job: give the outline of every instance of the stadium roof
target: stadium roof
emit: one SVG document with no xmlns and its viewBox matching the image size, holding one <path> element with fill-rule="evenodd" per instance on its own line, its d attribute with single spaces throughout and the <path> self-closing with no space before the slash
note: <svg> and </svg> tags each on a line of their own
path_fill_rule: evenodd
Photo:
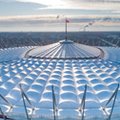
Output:
<svg viewBox="0 0 120 120">
<path fill-rule="evenodd" d="M 41 46 L 31 50 L 27 53 L 27 57 L 42 58 L 51 58 L 62 59 L 60 58 L 65 59 L 86 59 L 97 58 L 101 57 L 102 51 L 99 49 L 95 47 L 92 47 L 90 46 L 77 43 L 74 42 L 70 40 L 62 40 L 56 43 L 44 46 L 41 47 Z"/>
<path fill-rule="evenodd" d="M 52 86 L 54 86 L 54 94 L 56 102 L 56 107 L 58 114 L 59 118 L 70 117 L 80 118 L 83 114 L 85 118 L 94 118 L 99 117 L 102 119 L 111 115 L 111 109 L 114 107 L 114 112 L 112 113 L 119 115 L 120 109 L 120 98 L 119 94 L 120 92 L 119 88 L 120 78 L 120 66 L 118 62 L 119 58 L 117 55 L 120 49 L 112 47 L 110 48 L 102 47 L 99 49 L 96 47 L 92 47 L 72 42 L 71 40 L 63 41 L 42 47 L 35 46 L 31 47 L 14 48 L 2 49 L 0 51 L 0 71 L 0 106 L 3 111 L 12 114 L 19 115 L 24 114 L 24 107 L 23 100 L 21 94 L 21 92 L 23 89 L 26 102 L 27 109 L 30 116 L 32 116 L 32 112 L 36 116 L 53 117 L 53 91 Z M 104 53 L 103 59 L 100 57 L 103 51 Z M 115 107 L 113 106 L 114 99 L 116 100 Z M 112 58 L 117 61 L 112 61 L 108 58 Z M 89 59 L 93 57 L 95 59 Z"/>
</svg>

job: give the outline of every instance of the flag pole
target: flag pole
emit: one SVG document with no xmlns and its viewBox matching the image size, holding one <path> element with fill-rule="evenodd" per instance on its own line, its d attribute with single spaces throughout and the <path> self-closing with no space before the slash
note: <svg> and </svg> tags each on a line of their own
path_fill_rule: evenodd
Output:
<svg viewBox="0 0 120 120">
<path fill-rule="evenodd" d="M 68 35 L 67 30 L 67 17 L 65 20 L 65 39 L 67 42 L 67 33 Z"/>
</svg>

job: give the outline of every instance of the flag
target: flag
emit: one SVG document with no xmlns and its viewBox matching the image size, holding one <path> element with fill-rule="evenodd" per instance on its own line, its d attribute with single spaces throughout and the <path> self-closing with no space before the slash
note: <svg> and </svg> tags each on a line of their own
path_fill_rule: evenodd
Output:
<svg viewBox="0 0 120 120">
<path fill-rule="evenodd" d="M 67 19 L 64 21 L 67 23 L 71 22 Z"/>
<path fill-rule="evenodd" d="M 60 16 L 58 14 L 56 18 L 59 19 Z"/>
</svg>

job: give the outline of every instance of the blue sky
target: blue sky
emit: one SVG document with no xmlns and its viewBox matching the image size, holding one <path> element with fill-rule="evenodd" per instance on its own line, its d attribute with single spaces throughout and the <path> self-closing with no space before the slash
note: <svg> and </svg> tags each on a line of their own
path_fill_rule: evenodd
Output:
<svg viewBox="0 0 120 120">
<path fill-rule="evenodd" d="M 64 29 L 64 20 L 66 17 L 71 20 L 70 21 L 68 28 L 69 26 L 69 31 L 81 31 L 85 30 L 92 31 L 120 31 L 120 0 L 0 0 L 0 31 L 57 31 L 63 31 Z"/>
</svg>

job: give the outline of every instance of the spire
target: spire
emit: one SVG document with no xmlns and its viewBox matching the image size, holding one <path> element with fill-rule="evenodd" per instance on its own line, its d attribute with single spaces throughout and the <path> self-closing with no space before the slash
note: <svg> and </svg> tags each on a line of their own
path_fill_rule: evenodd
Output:
<svg viewBox="0 0 120 120">
<path fill-rule="evenodd" d="M 66 17 L 65 22 L 65 39 L 67 42 L 68 37 L 67 39 L 67 23 L 69 23 L 69 21 Z"/>
</svg>

